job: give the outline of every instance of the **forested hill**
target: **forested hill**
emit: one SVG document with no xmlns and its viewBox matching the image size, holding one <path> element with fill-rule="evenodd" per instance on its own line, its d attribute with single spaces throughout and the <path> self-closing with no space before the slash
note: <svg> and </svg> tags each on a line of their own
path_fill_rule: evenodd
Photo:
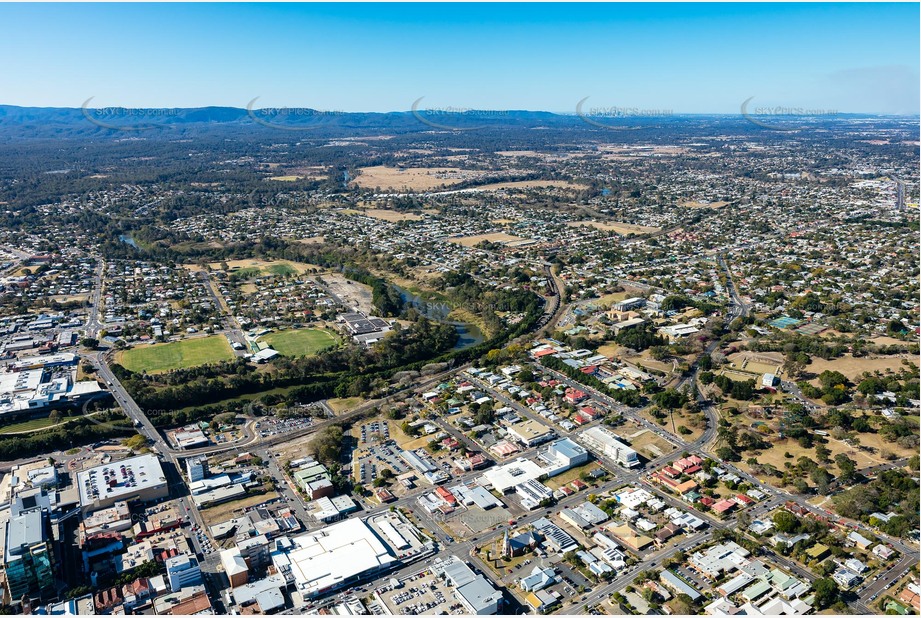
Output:
<svg viewBox="0 0 921 618">
<path fill-rule="evenodd" d="M 690 134 L 712 134 L 716 126 L 722 131 L 763 134 L 765 130 L 749 122 L 740 114 L 708 115 L 665 115 L 653 117 L 634 116 L 627 112 L 607 112 L 592 107 L 578 108 L 574 102 L 572 111 L 567 113 L 515 110 L 467 110 L 459 108 L 434 109 L 418 103 L 412 110 L 386 113 L 329 111 L 306 108 L 207 107 L 199 108 L 165 108 L 79 107 L 67 108 L 0 106 L 0 139 L 33 138 L 68 138 L 91 137 L 128 139 L 133 137 L 166 139 L 187 138 L 204 133 L 230 135 L 274 131 L 279 135 L 296 135 L 306 137 L 324 137 L 369 135 L 383 131 L 402 134 L 458 134 L 481 129 L 531 129 L 580 130 L 598 133 L 612 133 L 626 139 L 640 135 L 648 136 L 664 129 L 669 135 L 676 127 Z M 801 119 L 799 123 L 852 122 L 868 116 L 840 114 L 832 120 Z M 904 122 L 904 118 L 890 117 L 894 127 Z M 887 122 L 882 118 L 876 118 L 877 122 Z"/>
<path fill-rule="evenodd" d="M 157 135 L 169 137 L 189 129 L 225 128 L 243 130 L 273 130 L 308 134 L 333 135 L 364 130 L 405 132 L 462 131 L 486 127 L 570 127 L 581 122 L 578 116 L 526 111 L 440 111 L 417 107 L 416 111 L 381 113 L 327 111 L 304 108 L 245 108 L 227 107 L 136 109 L 115 107 L 95 108 L 49 108 L 0 105 L 0 137 L 56 137 L 128 134 L 146 137 Z"/>
</svg>

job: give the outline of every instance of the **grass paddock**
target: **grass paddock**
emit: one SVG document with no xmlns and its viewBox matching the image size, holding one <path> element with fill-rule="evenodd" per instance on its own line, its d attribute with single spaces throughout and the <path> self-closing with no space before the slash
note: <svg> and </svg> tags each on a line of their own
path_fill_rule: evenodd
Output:
<svg viewBox="0 0 921 618">
<path fill-rule="evenodd" d="M 235 356 L 226 337 L 222 335 L 210 336 L 167 343 L 141 346 L 120 352 L 116 359 L 118 363 L 131 371 L 138 373 L 145 371 L 149 373 L 162 372 L 191 367 L 228 360 L 232 360 Z"/>
<path fill-rule="evenodd" d="M 338 338 L 327 330 L 323 329 L 294 329 L 274 332 L 263 336 L 261 340 L 267 343 L 281 355 L 295 357 L 312 355 L 337 344 Z"/>
</svg>

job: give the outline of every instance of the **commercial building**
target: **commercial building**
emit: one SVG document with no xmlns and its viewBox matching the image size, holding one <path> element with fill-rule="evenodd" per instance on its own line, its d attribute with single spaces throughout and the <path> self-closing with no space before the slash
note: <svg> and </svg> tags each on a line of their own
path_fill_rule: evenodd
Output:
<svg viewBox="0 0 921 618">
<path fill-rule="evenodd" d="M 686 594 L 692 601 L 696 601 L 701 598 L 701 593 L 692 586 L 676 575 L 671 571 L 665 568 L 660 575 L 660 580 L 664 585 L 672 590 L 677 594 Z"/>
<path fill-rule="evenodd" d="M 602 523 L 608 519 L 608 514 L 590 502 L 587 501 L 580 505 L 572 508 L 566 508 L 561 511 L 560 516 L 563 520 L 578 528 L 585 529 Z"/>
<path fill-rule="evenodd" d="M 49 409 L 78 406 L 89 400 L 102 397 L 107 395 L 95 380 L 75 381 L 72 376 L 65 375 L 50 378 L 43 368 L 35 368 L 0 374 L 0 415 L 20 415 Z"/>
<path fill-rule="evenodd" d="M 645 306 L 646 302 L 645 298 L 633 297 L 618 302 L 612 305 L 612 310 L 622 312 L 633 310 Z"/>
<path fill-rule="evenodd" d="M 537 508 L 546 500 L 552 499 L 553 494 L 552 490 L 536 480 L 531 479 L 515 486 L 515 491 L 519 497 L 522 507 L 528 510 L 533 510 Z"/>
<path fill-rule="evenodd" d="M 484 472 L 479 481 L 481 485 L 492 488 L 501 494 L 506 494 L 512 491 L 516 486 L 531 480 L 536 480 L 546 475 L 546 470 L 536 462 L 525 458 L 519 458 L 500 466 L 494 467 Z"/>
<path fill-rule="evenodd" d="M 529 448 L 548 441 L 556 435 L 553 429 L 541 423 L 531 420 L 509 426 L 507 430 L 510 437 Z"/>
<path fill-rule="evenodd" d="M 555 524 L 546 518 L 543 517 L 532 522 L 534 529 L 543 539 L 543 543 L 547 545 L 552 551 L 559 553 L 565 553 L 569 551 L 574 551 L 580 547 L 573 537 L 564 531 Z"/>
<path fill-rule="evenodd" d="M 234 588 L 244 585 L 248 582 L 249 572 L 249 568 L 239 549 L 235 547 L 236 548 L 227 549 L 220 551 L 220 560 L 231 587 Z"/>
<path fill-rule="evenodd" d="M 281 537 L 275 540 L 271 558 L 276 569 L 290 579 L 300 593 L 306 598 L 311 598 L 346 586 L 370 575 L 381 573 L 395 567 L 398 563 L 395 553 L 374 531 L 366 522 L 356 518 L 343 521 L 309 533 L 289 538 Z"/>
<path fill-rule="evenodd" d="M 210 472 L 207 457 L 196 457 L 185 460 L 187 474 L 190 482 L 194 482 L 202 480 L 208 477 Z"/>
<path fill-rule="evenodd" d="M 493 615 L 499 613 L 502 606 L 503 595 L 501 591 L 495 589 L 491 582 L 484 576 L 476 573 L 466 564 L 456 557 L 452 558 L 438 567 L 446 581 L 454 588 L 454 595 L 463 606 L 468 614 L 477 615 Z"/>
<path fill-rule="evenodd" d="M 579 435 L 579 439 L 588 447 L 596 450 L 606 457 L 627 468 L 632 468 L 641 465 L 637 452 L 625 444 L 619 441 L 616 436 L 605 428 L 596 426 L 588 429 Z"/>
<path fill-rule="evenodd" d="M 167 579 L 171 590 L 176 592 L 185 587 L 200 585 L 202 581 L 201 569 L 196 558 L 188 554 L 181 554 L 167 559 L 165 563 Z"/>
<path fill-rule="evenodd" d="M 589 453 L 585 448 L 568 438 L 564 438 L 553 442 L 547 447 L 546 455 L 550 458 L 567 469 L 581 465 L 589 461 Z"/>
<path fill-rule="evenodd" d="M 3 565 L 5 576 L 5 586 L 11 600 L 16 603 L 24 596 L 44 598 L 54 595 L 54 562 L 48 512 L 39 506 L 18 510 L 14 504 L 4 530 L 4 550 Z"/>
<path fill-rule="evenodd" d="M 147 454 L 94 467 L 76 474 L 81 506 L 85 512 L 112 506 L 118 501 L 151 501 L 167 497 L 169 493 L 167 481 L 160 463 L 156 456 Z"/>
</svg>

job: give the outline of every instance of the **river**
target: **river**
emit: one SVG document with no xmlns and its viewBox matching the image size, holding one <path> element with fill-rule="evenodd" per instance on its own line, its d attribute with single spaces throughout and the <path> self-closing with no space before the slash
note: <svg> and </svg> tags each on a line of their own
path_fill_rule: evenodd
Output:
<svg viewBox="0 0 921 618">
<path fill-rule="evenodd" d="M 399 292 L 404 303 L 409 305 L 433 321 L 454 326 L 459 336 L 453 350 L 461 350 L 482 343 L 486 338 L 477 325 L 467 322 L 450 320 L 446 317 L 451 312 L 451 308 L 445 304 L 428 301 L 403 289 L 398 286 L 394 286 Z"/>
</svg>

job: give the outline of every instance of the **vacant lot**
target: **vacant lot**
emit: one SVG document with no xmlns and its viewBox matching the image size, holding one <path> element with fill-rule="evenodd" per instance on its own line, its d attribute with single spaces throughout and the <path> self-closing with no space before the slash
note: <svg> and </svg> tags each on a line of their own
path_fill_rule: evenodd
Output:
<svg viewBox="0 0 921 618">
<path fill-rule="evenodd" d="M 651 460 L 672 452 L 678 447 L 647 429 L 643 429 L 638 432 L 632 434 L 628 433 L 624 436 L 629 440 L 630 446 Z M 692 439 L 682 435 L 682 439 L 689 440 L 696 439 L 697 435 L 703 432 L 699 430 L 694 430 L 696 435 Z"/>
<path fill-rule="evenodd" d="M 322 244 L 326 241 L 324 236 L 314 236 L 314 237 L 291 239 L 298 243 L 305 244 Z"/>
<path fill-rule="evenodd" d="M 779 353 L 754 353 L 745 351 L 729 355 L 726 359 L 730 361 L 732 368 L 751 373 L 758 374 L 770 373 L 779 374 L 783 363 L 783 356 Z"/>
<path fill-rule="evenodd" d="M 364 402 L 364 399 L 357 397 L 352 397 L 348 398 L 336 398 L 328 399 L 326 403 L 333 411 L 337 416 L 343 413 L 351 410 L 357 407 Z"/>
<path fill-rule="evenodd" d="M 707 208 L 718 209 L 726 206 L 729 202 L 721 201 L 711 202 L 707 202 L 688 201 L 679 205 L 688 208 Z"/>
<path fill-rule="evenodd" d="M 375 166 L 360 169 L 361 174 L 356 177 L 354 181 L 358 186 L 366 188 L 380 188 L 384 190 L 406 189 L 411 190 L 429 190 L 451 186 L 469 179 L 477 178 L 482 172 L 465 171 L 458 168 L 406 168 L 402 169 L 385 166 Z"/>
<path fill-rule="evenodd" d="M 200 512 L 206 525 L 211 526 L 224 522 L 232 518 L 237 514 L 242 513 L 243 509 L 257 505 L 267 501 L 276 499 L 279 495 L 275 492 L 268 492 L 266 493 L 249 496 L 209 508 L 203 509 Z"/>
<path fill-rule="evenodd" d="M 245 278 L 263 275 L 274 275 L 279 276 L 297 273 L 302 273 L 315 267 L 307 264 L 285 260 L 276 260 L 270 261 L 255 259 L 242 259 L 240 260 L 228 260 L 226 264 L 229 270 L 226 272 Z M 214 262 L 209 265 L 214 270 L 222 270 L 222 262 Z"/>
<path fill-rule="evenodd" d="M 322 275 L 322 281 L 327 287 L 329 292 L 346 304 L 368 315 L 374 315 L 374 308 L 372 302 L 373 297 L 371 287 L 362 283 L 354 282 L 337 273 L 327 273 Z"/>
<path fill-rule="evenodd" d="M 866 371 L 870 372 L 879 371 L 884 374 L 887 369 L 897 371 L 903 367 L 902 360 L 906 359 L 917 368 L 918 364 L 918 358 L 905 355 L 875 358 L 855 358 L 849 354 L 839 358 L 828 361 L 823 359 L 814 357 L 805 370 L 817 375 L 827 370 L 840 372 L 850 380 L 854 380 Z M 812 381 L 817 384 L 817 380 Z"/>
<path fill-rule="evenodd" d="M 234 359 L 234 354 L 227 339 L 222 335 L 204 337 L 168 343 L 141 346 L 117 353 L 116 361 L 129 370 L 138 373 L 143 372 L 156 373 Z"/>
<path fill-rule="evenodd" d="M 292 357 L 313 355 L 320 351 L 333 346 L 337 343 L 338 338 L 328 330 L 322 329 L 294 329 L 272 332 L 260 338 L 282 355 Z"/>
<path fill-rule="evenodd" d="M 472 247 L 480 243 L 485 241 L 503 244 L 512 244 L 527 240 L 502 232 L 485 234 L 464 237 L 452 238 L 448 239 L 450 242 L 468 247 Z"/>
<path fill-rule="evenodd" d="M 613 231 L 621 235 L 654 233 L 660 231 L 660 228 L 649 226 L 644 226 L 626 223 L 606 223 L 594 221 L 577 221 L 566 223 L 570 227 L 590 226 L 603 231 Z"/>
</svg>

